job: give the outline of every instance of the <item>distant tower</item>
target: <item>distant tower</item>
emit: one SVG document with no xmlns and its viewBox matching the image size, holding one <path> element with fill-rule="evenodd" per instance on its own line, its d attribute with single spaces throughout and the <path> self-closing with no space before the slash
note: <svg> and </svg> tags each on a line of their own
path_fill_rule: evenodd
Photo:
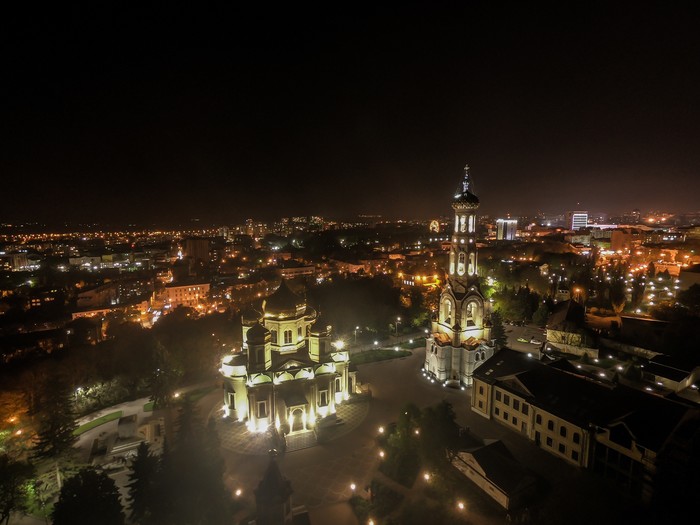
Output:
<svg viewBox="0 0 700 525">
<path fill-rule="evenodd" d="M 588 224 L 588 211 L 580 211 L 575 211 L 569 212 L 569 225 L 570 229 L 575 231 L 580 229 L 587 228 Z"/>
<path fill-rule="evenodd" d="M 473 370 L 485 359 L 492 355 L 494 349 L 486 343 L 490 338 L 490 328 L 488 320 L 488 305 L 480 290 L 478 279 L 478 254 L 476 242 L 476 228 L 479 200 L 474 193 L 468 166 L 465 166 L 463 179 L 453 198 L 452 205 L 455 215 L 454 229 L 449 257 L 447 282 L 441 293 L 437 318 L 433 324 L 432 336 L 427 339 L 425 369 L 441 381 L 458 381 L 466 386 L 471 384 Z"/>
<path fill-rule="evenodd" d="M 517 219 L 497 219 L 497 240 L 505 240 L 512 241 L 516 239 L 517 223 Z"/>
</svg>

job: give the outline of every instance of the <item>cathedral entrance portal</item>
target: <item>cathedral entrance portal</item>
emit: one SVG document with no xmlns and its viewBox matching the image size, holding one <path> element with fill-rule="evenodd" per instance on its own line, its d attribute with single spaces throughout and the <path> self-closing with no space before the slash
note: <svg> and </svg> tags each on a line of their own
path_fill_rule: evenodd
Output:
<svg viewBox="0 0 700 525">
<path fill-rule="evenodd" d="M 304 430 L 304 422 L 303 411 L 301 408 L 297 408 L 292 411 L 291 416 L 292 423 L 291 426 L 291 432 L 295 432 Z"/>
</svg>

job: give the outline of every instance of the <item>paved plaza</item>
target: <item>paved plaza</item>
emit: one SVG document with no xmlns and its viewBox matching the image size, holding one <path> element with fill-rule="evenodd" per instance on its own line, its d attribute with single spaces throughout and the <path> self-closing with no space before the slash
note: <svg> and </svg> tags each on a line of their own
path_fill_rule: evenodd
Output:
<svg viewBox="0 0 700 525">
<path fill-rule="evenodd" d="M 222 448 L 235 453 L 245 455 L 267 456 L 270 449 L 279 448 L 271 432 L 258 433 L 250 432 L 243 422 L 234 422 L 229 419 L 217 418 L 217 430 Z M 369 398 L 363 398 L 353 402 L 347 402 L 337 406 L 336 411 L 339 423 L 333 427 L 324 429 L 324 442 L 335 440 L 351 432 L 361 424 L 369 412 Z M 314 431 L 287 436 L 287 454 L 317 445 Z"/>
</svg>

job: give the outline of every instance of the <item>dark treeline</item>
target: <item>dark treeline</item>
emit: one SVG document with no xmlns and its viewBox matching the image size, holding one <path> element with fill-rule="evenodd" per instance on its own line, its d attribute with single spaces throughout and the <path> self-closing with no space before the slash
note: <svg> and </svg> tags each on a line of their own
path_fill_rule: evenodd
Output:
<svg viewBox="0 0 700 525">
<path fill-rule="evenodd" d="M 3 390 L 14 390 L 22 393 L 30 415 L 41 411 L 42 392 L 55 377 L 63 377 L 73 391 L 77 413 L 87 413 L 126 400 L 148 395 L 160 387 L 159 382 L 168 380 L 168 388 L 173 389 L 183 383 L 214 377 L 222 355 L 240 343 L 240 322 L 225 313 L 196 318 L 188 308 L 179 308 L 156 323 L 152 329 L 145 329 L 136 323 L 124 322 L 111 322 L 108 331 L 108 338 L 96 344 L 77 344 L 40 358 L 22 362 L 3 370 Z"/>
<path fill-rule="evenodd" d="M 377 276 L 373 277 L 336 277 L 310 289 L 307 294 L 308 305 L 320 310 L 321 315 L 330 322 L 337 333 L 351 333 L 358 325 L 362 331 L 359 337 L 376 336 L 385 336 L 394 331 L 397 317 L 401 317 L 402 321 L 399 325 L 399 330 L 423 326 L 428 320 L 422 295 L 417 290 L 402 299 L 401 290 L 395 287 L 390 276 Z"/>
</svg>

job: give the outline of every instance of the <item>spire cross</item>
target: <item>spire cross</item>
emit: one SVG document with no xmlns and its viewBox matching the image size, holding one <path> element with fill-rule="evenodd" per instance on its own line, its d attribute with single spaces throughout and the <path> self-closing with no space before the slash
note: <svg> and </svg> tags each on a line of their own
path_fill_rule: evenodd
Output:
<svg viewBox="0 0 700 525">
<path fill-rule="evenodd" d="M 465 192 L 466 193 L 469 189 L 469 183 L 470 185 L 469 176 L 469 166 L 467 163 L 464 168 L 465 174 L 464 179 L 462 183 L 463 187 L 463 192 Z"/>
</svg>

